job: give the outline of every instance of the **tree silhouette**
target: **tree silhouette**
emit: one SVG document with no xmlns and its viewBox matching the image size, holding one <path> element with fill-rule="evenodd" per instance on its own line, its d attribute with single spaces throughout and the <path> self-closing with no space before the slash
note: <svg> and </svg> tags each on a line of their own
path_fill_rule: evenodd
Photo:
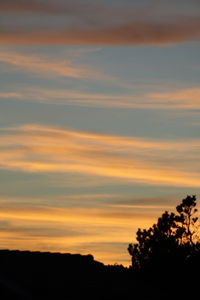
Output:
<svg viewBox="0 0 200 300">
<path fill-rule="evenodd" d="M 188 196 L 184 199 L 183 199 L 181 204 L 176 207 L 176 209 L 179 215 L 176 216 L 177 228 L 177 236 L 182 245 L 188 243 L 192 245 L 194 244 L 198 237 L 197 232 L 198 227 L 197 226 L 198 217 L 195 216 L 198 210 L 194 207 L 196 207 L 196 196 Z"/>
<path fill-rule="evenodd" d="M 199 256 L 200 244 L 198 238 L 197 226 L 198 218 L 194 215 L 197 213 L 196 204 L 196 196 L 187 196 L 176 208 L 177 214 L 165 211 L 155 224 L 147 230 L 145 229 L 142 230 L 139 228 L 136 234 L 137 243 L 133 244 L 129 244 L 128 249 L 129 254 L 132 256 L 132 265 L 135 269 L 156 268 L 170 268 L 171 265 L 181 265 L 193 257 L 198 253 Z"/>
</svg>

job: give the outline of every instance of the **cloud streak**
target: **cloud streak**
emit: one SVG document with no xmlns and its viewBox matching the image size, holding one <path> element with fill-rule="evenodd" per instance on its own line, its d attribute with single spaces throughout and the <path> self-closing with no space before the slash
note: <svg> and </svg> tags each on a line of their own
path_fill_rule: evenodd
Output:
<svg viewBox="0 0 200 300">
<path fill-rule="evenodd" d="M 20 91 L 4 92 L 0 93 L 0 99 L 17 99 L 23 101 L 27 101 L 50 104 L 61 105 L 82 106 L 93 107 L 121 108 L 128 109 L 130 108 L 135 109 L 140 109 L 185 110 L 200 110 L 200 88 L 192 88 L 177 90 L 169 92 L 160 92 L 148 93 L 138 96 L 129 94 L 117 95 L 113 94 L 93 93 L 88 93 L 76 90 L 48 90 L 40 88 L 28 88 Z"/>
<path fill-rule="evenodd" d="M 96 4 L 90 3 L 86 1 L 84 4 L 80 2 L 71 1 L 49 0 L 45 1 L 45 0 L 8 0 L 5 2 L 0 1 L 0 13 L 10 13 L 14 14 L 23 13 L 38 13 L 46 15 L 65 15 L 69 14 L 79 16 L 83 15 L 87 15 L 90 13 L 94 14 L 98 12 L 105 13 L 106 11 L 110 13 L 113 11 L 116 14 L 118 10 L 114 9 L 114 11 L 107 6 Z"/>
<path fill-rule="evenodd" d="M 38 90 L 32 90 L 32 98 L 36 99 L 40 102 L 45 103 L 55 103 L 63 105 L 73 105 L 92 106 L 124 108 L 153 109 L 192 109 L 200 109 L 200 88 L 192 88 L 190 89 L 176 90 L 171 92 L 153 93 L 148 93 L 140 96 L 130 95 L 95 94 L 76 92 L 78 91 L 51 91 L 42 89 Z"/>
<path fill-rule="evenodd" d="M 20 70 L 34 73 L 40 76 L 44 75 L 47 77 L 56 77 L 60 76 L 61 77 L 82 78 L 86 78 L 92 75 L 92 71 L 85 67 L 75 66 L 73 62 L 69 60 L 65 59 L 61 60 L 62 59 L 53 59 L 49 57 L 40 55 L 32 55 L 22 54 L 15 52 L 0 52 L 0 62 L 8 64 L 16 70 Z"/>
<path fill-rule="evenodd" d="M 33 0 L 35 1 L 29 0 L 31 1 L 21 0 L 10 0 L 6 1 L 1 1 L 0 4 L 0 12 L 3 13 L 14 13 L 29 12 L 42 13 L 51 14 L 55 14 L 56 12 L 60 12 L 63 10 L 59 9 L 59 5 L 57 5 L 51 1 L 49 1 L 49 3 L 43 1 Z"/>
<path fill-rule="evenodd" d="M 24 0 L 9 0 L 0 2 L 0 13 L 6 13 L 6 20 L 0 31 L 0 43 L 5 44 L 31 44 L 52 45 L 56 44 L 61 45 L 162 45 L 200 39 L 200 16 L 196 13 L 197 9 L 194 3 L 193 14 L 185 15 L 181 14 L 178 4 L 173 6 L 169 5 L 168 15 L 165 15 L 165 5 L 164 10 L 156 4 L 152 3 L 140 6 L 134 3 L 128 4 L 122 6 L 97 3 L 92 3 L 86 0 L 84 4 L 78 1 L 46 1 L 32 0 L 28 1 Z M 22 26 L 17 22 L 13 22 L 12 14 L 20 14 L 23 19 L 25 13 L 31 13 L 33 18 L 37 15 L 37 22 L 30 24 L 26 18 Z M 56 22 L 56 27 L 52 21 L 53 16 L 60 18 L 61 22 Z"/>
<path fill-rule="evenodd" d="M 51 127 L 47 127 L 35 125 L 22 126 L 22 127 L 6 129 L 1 129 L 0 152 L 0 165 L 2 169 L 17 170 L 25 172 L 63 173 L 77 173 L 85 175 L 91 175 L 131 182 L 143 183 L 151 185 L 199 187 L 200 178 L 198 161 L 200 149 L 200 140 L 181 140 L 177 141 L 163 140 L 154 140 L 142 138 L 124 137 L 89 133 Z"/>
<path fill-rule="evenodd" d="M 194 40 L 199 40 L 200 36 L 200 17 L 178 17 L 176 18 L 170 18 L 166 21 L 146 20 L 133 21 L 128 23 L 103 26 L 90 28 L 68 28 L 67 26 L 63 28 L 50 28 L 47 30 L 39 30 L 34 28 L 27 30 L 24 28 L 17 28 L 13 29 L 8 27 L 6 28 L 2 28 L 0 32 L 0 44 L 25 44 L 32 45 L 37 44 L 46 45 L 52 45 L 56 44 L 61 45 L 134 45 L 162 45 Z"/>
<path fill-rule="evenodd" d="M 169 107 L 187 109 L 200 109 L 200 89 L 198 88 L 190 88 L 192 89 L 187 89 L 172 91 L 174 92 L 157 93 L 153 93 L 148 95 L 149 99 L 153 100 L 155 104 L 162 106 L 163 103 L 167 107 Z"/>
</svg>

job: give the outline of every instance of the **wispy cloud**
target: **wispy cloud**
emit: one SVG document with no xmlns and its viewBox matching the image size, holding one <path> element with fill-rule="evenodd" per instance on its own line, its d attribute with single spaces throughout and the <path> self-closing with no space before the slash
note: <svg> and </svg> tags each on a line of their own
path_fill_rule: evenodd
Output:
<svg viewBox="0 0 200 300">
<path fill-rule="evenodd" d="M 142 138 L 113 136 L 107 135 L 89 133 L 57 128 L 34 125 L 29 125 L 16 128 L 1 129 L 0 152 L 1 152 L 0 161 L 1 168 L 13 170 L 18 170 L 26 172 L 67 173 L 75 173 L 113 178 L 152 185 L 199 187 L 200 174 L 199 173 L 199 162 L 200 140 L 154 140 Z"/>
<path fill-rule="evenodd" d="M 86 66 L 76 66 L 71 60 L 65 59 L 54 59 L 50 57 L 42 55 L 21 54 L 17 52 L 0 52 L 0 62 L 5 63 L 11 66 L 13 72 L 13 69 L 34 73 L 40 76 L 44 75 L 47 77 L 62 77 L 81 78 L 85 78 L 95 76 L 94 72 Z"/>
<path fill-rule="evenodd" d="M 170 92 L 168 91 L 148 93 L 138 96 L 131 94 L 123 94 L 123 95 L 100 93 L 88 93 L 76 90 L 54 90 L 38 88 L 29 88 L 21 90 L 17 91 L 7 92 L 0 93 L 0 98 L 12 99 L 16 99 L 24 101 L 31 101 L 41 103 L 60 105 L 85 106 L 92 107 L 92 106 L 101 107 L 115 108 L 150 109 L 158 109 L 181 110 L 200 110 L 200 88 L 192 88 L 175 90 Z"/>
<path fill-rule="evenodd" d="M 12 98 L 16 99 L 20 99 L 21 100 L 25 98 L 23 97 L 22 93 L 12 92 L 1 92 L 0 95 L 0 99 L 14 99 Z"/>
<path fill-rule="evenodd" d="M 106 73 L 102 70 L 100 68 L 94 67 L 89 64 L 83 64 L 77 60 L 81 60 L 81 56 L 82 52 L 89 53 L 93 51 L 90 49 L 82 49 L 80 48 L 73 51 L 67 51 L 59 55 L 58 54 L 56 58 L 46 54 L 39 54 L 23 53 L 15 51 L 0 51 L 0 61 L 2 64 L 2 70 L 5 72 L 23 72 L 42 78 L 64 78 L 87 79 L 108 82 L 115 85 L 125 87 L 131 87 L 127 84 L 122 82 L 116 77 Z M 44 90 L 40 90 L 43 94 L 47 93 L 50 95 L 46 95 L 51 99 L 52 98 L 51 94 Z M 6 93 L 0 93 L 0 98 L 3 94 L 7 99 L 9 94 L 12 98 L 12 93 L 8 93 L 6 97 Z M 29 95 L 33 94 L 34 89 L 29 89 L 30 92 Z M 16 93 L 16 98 L 20 98 L 19 95 L 21 93 Z M 92 49 L 99 52 L 100 48 L 96 49 Z M 23 95 L 27 94 L 27 92 L 23 91 Z M 55 95 L 53 91 L 51 92 Z"/>
<path fill-rule="evenodd" d="M 200 89 L 198 88 L 191 88 L 193 89 L 189 89 L 177 90 L 172 92 L 156 93 L 149 94 L 148 97 L 152 99 L 156 106 L 156 104 L 162 106 L 162 104 L 167 107 L 188 109 L 200 109 Z"/>
<path fill-rule="evenodd" d="M 151 109 L 200 109 L 200 88 L 191 88 L 193 89 L 176 90 L 171 92 L 149 93 L 138 96 L 129 94 L 125 95 L 101 94 L 97 94 L 83 93 L 75 91 L 66 91 L 62 90 L 56 91 L 51 91 L 42 89 L 38 90 L 32 90 L 34 97 L 37 100 L 45 103 L 55 103 L 55 98 L 57 104 L 65 104 L 89 106 L 117 107 L 122 108 L 128 108 Z"/>
</svg>

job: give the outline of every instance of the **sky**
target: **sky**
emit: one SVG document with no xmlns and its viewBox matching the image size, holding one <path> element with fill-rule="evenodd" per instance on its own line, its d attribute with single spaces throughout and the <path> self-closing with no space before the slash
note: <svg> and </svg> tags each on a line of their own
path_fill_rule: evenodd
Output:
<svg viewBox="0 0 200 300">
<path fill-rule="evenodd" d="M 128 243 L 134 243 L 137 229 L 150 227 L 165 210 L 173 211 L 178 203 L 188 195 L 200 196 L 200 13 L 200 2 L 196 0 L 139 0 L 108 0 L 72 0 L 8 0 L 0 2 L 0 248 L 90 254 L 96 259 L 106 264 L 121 264 L 128 266 L 132 262 L 127 250 Z"/>
</svg>

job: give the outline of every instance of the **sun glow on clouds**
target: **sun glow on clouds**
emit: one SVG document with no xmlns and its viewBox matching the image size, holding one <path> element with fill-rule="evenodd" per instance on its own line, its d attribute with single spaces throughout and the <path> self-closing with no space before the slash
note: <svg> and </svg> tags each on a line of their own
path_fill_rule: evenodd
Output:
<svg viewBox="0 0 200 300">
<path fill-rule="evenodd" d="M 142 138 L 115 136 L 82 132 L 66 129 L 36 125 L 27 125 L 22 127 L 1 129 L 0 150 L 0 165 L 2 169 L 16 170 L 27 172 L 70 173 L 76 173 L 110 178 L 124 180 L 131 182 L 144 183 L 151 185 L 178 186 L 199 187 L 200 178 L 199 169 L 200 165 L 197 161 L 197 157 L 199 156 L 200 140 L 155 140 Z"/>
<path fill-rule="evenodd" d="M 195 1 L 136 1 L 123 1 L 35 0 L 8 0 L 0 2 L 1 27 L 0 32 L 0 55 L 2 87 L 0 94 L 0 114 L 1 118 L 0 139 L 0 178 L 2 178 L 0 193 L 8 195 L 4 197 L 0 195 L 0 244 L 2 248 L 30 250 L 90 253 L 97 259 L 106 263 L 119 262 L 129 266 L 130 260 L 127 250 L 128 243 L 134 242 L 135 232 L 138 227 L 147 228 L 152 225 L 165 209 L 173 210 L 176 199 L 175 194 L 186 190 L 199 192 L 200 184 L 200 139 L 193 126 L 199 126 L 198 115 L 200 108 L 200 90 L 197 80 L 199 71 L 197 65 L 199 49 L 200 31 L 199 4 Z M 74 130 L 73 126 L 80 129 L 82 122 L 76 122 L 79 115 L 84 119 L 86 109 L 88 114 L 99 111 L 100 116 L 106 111 L 105 133 Z M 123 131 L 128 126 L 128 133 L 135 126 L 139 126 L 139 134 L 143 131 L 143 137 L 117 135 L 118 119 L 112 121 L 113 111 L 123 121 L 127 118 L 122 127 Z M 47 125 L 29 124 L 27 122 L 60 124 L 60 114 L 61 110 L 66 118 L 62 124 L 72 124 L 72 129 Z M 158 122 L 151 125 L 157 136 L 162 138 L 147 138 L 149 130 L 144 127 L 159 114 Z M 189 123 L 182 127 L 178 119 L 167 127 L 171 120 L 171 114 L 190 115 L 184 122 Z M 94 121 L 92 116 L 88 123 L 93 128 Z M 122 46 L 119 52 L 110 46 Z M 126 52 L 123 48 L 128 45 L 132 47 Z M 35 113 L 39 112 L 39 118 L 35 119 Z M 11 124 L 27 124 L 15 127 Z M 162 124 L 162 115 L 167 122 Z M 17 114 L 20 109 L 20 123 Z M 160 132 L 157 126 L 164 126 Z M 162 198 L 163 193 L 167 193 L 166 198 Z M 49 114 L 53 109 L 52 120 Z M 69 122 L 67 118 L 71 113 Z"/>
<path fill-rule="evenodd" d="M 198 64 L 200 32 L 200 7 L 198 1 L 132 1 L 28 0 L 0 0 L 0 16 L 1 20 L 0 41 L 1 88 L 0 95 L 0 247 L 5 248 L 29 250 L 92 253 L 96 259 L 106 263 L 122 263 L 129 266 L 131 260 L 127 250 L 128 243 L 133 242 L 137 228 L 149 228 L 166 209 L 173 210 L 177 200 L 185 196 L 185 191 L 197 194 L 200 188 L 200 137 L 198 133 L 200 102 L 200 89 L 198 85 Z M 142 136 L 121 136 L 119 131 L 124 132 Z M 158 138 L 148 138 L 149 134 Z M 60 124 L 67 127 L 54 127 Z M 81 128 L 89 128 L 87 132 Z"/>
<path fill-rule="evenodd" d="M 9 198 L 0 197 L 1 206 L 0 215 L 0 243 L 2 248 L 42 251 L 55 251 L 86 254 L 92 253 L 96 259 L 108 263 L 120 262 L 128 266 L 131 262 L 127 249 L 128 243 L 135 242 L 135 233 L 138 228 L 147 228 L 153 224 L 164 209 L 173 209 L 177 199 L 173 198 L 167 198 L 125 199 L 116 195 L 106 194 L 85 194 L 81 195 L 64 195 L 55 199 L 55 197 L 49 197 L 46 203 L 44 198 L 26 198 L 22 199 L 17 197 Z M 98 198 L 99 201 L 87 206 L 87 201 L 93 201 Z M 58 200 L 60 207 L 54 205 Z M 54 198 L 54 202 L 50 202 Z"/>
<path fill-rule="evenodd" d="M 9 65 L 13 67 L 12 72 L 14 68 L 25 71 L 35 73 L 39 76 L 45 75 L 47 77 L 60 77 L 83 78 L 87 77 L 92 71 L 85 67 L 75 67 L 71 60 L 62 59 L 64 60 L 58 59 L 53 59 L 47 56 L 37 55 L 27 55 L 16 52 L 4 52 L 0 51 L 0 61 Z"/>
<path fill-rule="evenodd" d="M 130 259 L 126 249 L 129 242 L 138 226 L 149 226 L 155 219 L 161 208 L 153 209 L 146 208 L 145 205 L 138 208 L 127 206 L 122 207 L 114 204 L 108 204 L 100 208 L 64 207 L 60 208 L 54 207 L 44 207 L 40 206 L 36 207 L 16 205 L 11 206 L 5 203 L 2 207 L 0 213 L 0 228 L 1 232 L 0 239 L 1 247 L 14 249 L 16 248 L 25 250 L 29 249 L 34 250 L 70 252 L 93 253 L 96 259 L 102 260 L 106 263 L 115 263 L 117 257 L 122 264 L 130 265 Z M 114 250 L 115 254 L 113 257 L 113 247 L 116 244 L 118 248 Z"/>
<path fill-rule="evenodd" d="M 38 88 L 27 88 L 9 92 L 4 92 L 0 93 L 0 99 L 16 99 L 20 101 L 59 105 L 81 106 L 92 107 L 102 107 L 124 109 L 146 109 L 151 110 L 155 109 L 164 110 L 196 110 L 200 109 L 200 88 L 195 88 L 181 89 L 168 92 L 159 92 L 148 93 L 138 96 L 131 94 L 116 95 L 112 94 L 94 93 L 71 90 L 54 90 Z M 47 71 L 52 72 L 49 68 Z M 87 75 L 84 76 L 89 76 L 89 72 Z M 103 76 L 101 78 L 103 81 Z"/>
</svg>

